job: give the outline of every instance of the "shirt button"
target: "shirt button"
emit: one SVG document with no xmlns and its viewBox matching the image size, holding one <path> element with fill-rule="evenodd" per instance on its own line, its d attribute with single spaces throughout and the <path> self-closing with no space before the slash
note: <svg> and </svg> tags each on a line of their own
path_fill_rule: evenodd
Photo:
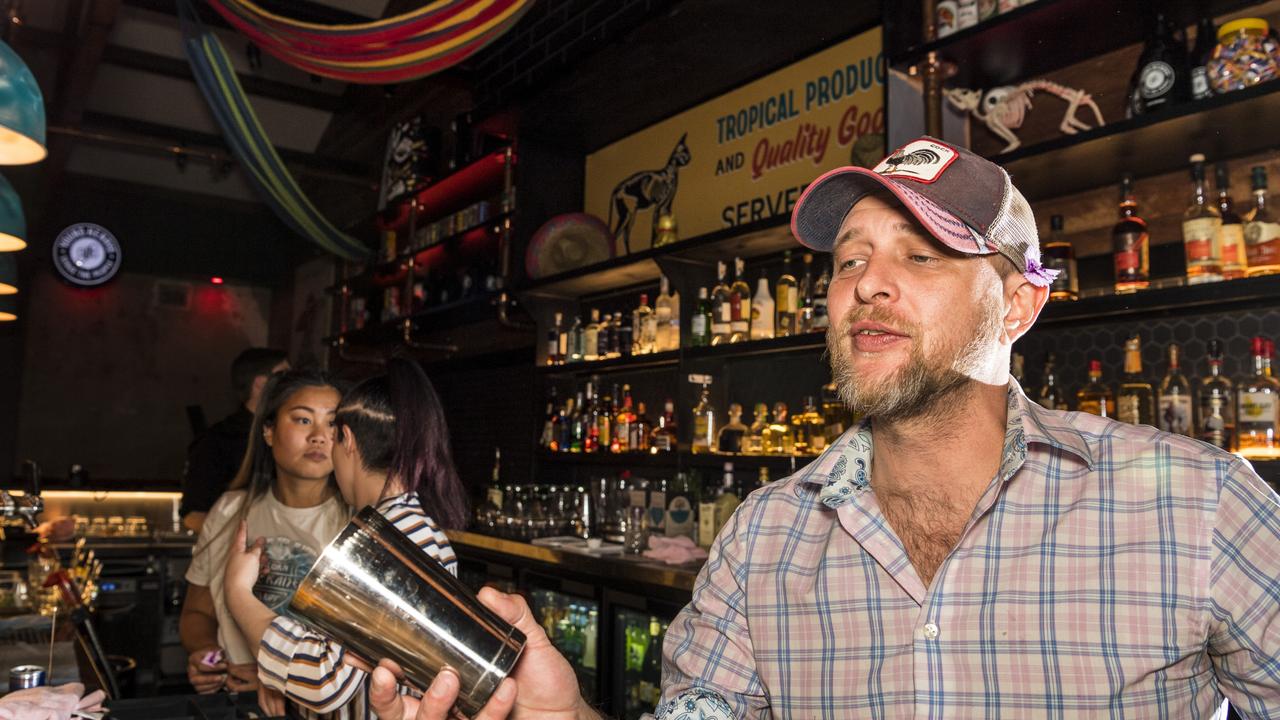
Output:
<svg viewBox="0 0 1280 720">
<path fill-rule="evenodd" d="M 933 623 L 928 623 L 923 628 L 923 633 L 926 638 L 932 640 L 937 638 L 939 634 L 939 629 L 937 625 Z"/>
</svg>

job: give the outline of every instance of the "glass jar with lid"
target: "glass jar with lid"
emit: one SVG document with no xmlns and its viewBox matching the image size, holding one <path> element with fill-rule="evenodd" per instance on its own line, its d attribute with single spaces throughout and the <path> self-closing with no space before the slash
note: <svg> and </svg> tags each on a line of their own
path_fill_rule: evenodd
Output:
<svg viewBox="0 0 1280 720">
<path fill-rule="evenodd" d="M 1207 64 L 1209 82 L 1217 94 L 1243 89 L 1276 78 L 1280 73 L 1280 47 L 1270 35 L 1269 23 L 1263 18 L 1242 18 L 1222 25 L 1218 32 L 1218 44 Z"/>
</svg>

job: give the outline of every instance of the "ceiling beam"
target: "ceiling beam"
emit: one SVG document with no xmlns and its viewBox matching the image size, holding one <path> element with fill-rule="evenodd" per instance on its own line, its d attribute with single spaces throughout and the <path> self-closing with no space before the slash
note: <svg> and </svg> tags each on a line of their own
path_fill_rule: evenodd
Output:
<svg viewBox="0 0 1280 720">
<path fill-rule="evenodd" d="M 270 80 L 254 75 L 237 73 L 237 77 L 248 94 L 332 113 L 340 110 L 347 105 L 341 94 L 327 93 L 287 83 Z M 161 75 L 194 83 L 195 79 L 187 60 L 176 58 L 118 45 L 108 45 L 103 51 L 102 62 L 114 66 Z M 44 48 L 74 47 L 74 43 L 68 43 L 65 35 L 25 25 L 16 40 L 21 44 Z"/>
</svg>

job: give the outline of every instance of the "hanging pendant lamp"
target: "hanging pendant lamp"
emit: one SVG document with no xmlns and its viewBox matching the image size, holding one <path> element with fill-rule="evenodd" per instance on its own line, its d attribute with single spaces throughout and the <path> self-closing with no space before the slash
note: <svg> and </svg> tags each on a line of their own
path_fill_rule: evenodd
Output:
<svg viewBox="0 0 1280 720">
<path fill-rule="evenodd" d="M 4 322 L 17 320 L 18 304 L 16 295 L 0 296 L 0 322 Z"/>
<path fill-rule="evenodd" d="M 0 296 L 12 295 L 18 293 L 18 284 L 17 263 L 12 253 L 0 253 Z"/>
<path fill-rule="evenodd" d="M 0 165 L 17 165 L 34 163 L 44 159 L 47 154 L 45 109 L 42 94 L 34 76 L 26 64 L 8 44 L 0 41 Z"/>
<path fill-rule="evenodd" d="M 0 253 L 22 250 L 27 246 L 25 217 L 19 196 L 7 179 L 0 175 Z"/>
</svg>

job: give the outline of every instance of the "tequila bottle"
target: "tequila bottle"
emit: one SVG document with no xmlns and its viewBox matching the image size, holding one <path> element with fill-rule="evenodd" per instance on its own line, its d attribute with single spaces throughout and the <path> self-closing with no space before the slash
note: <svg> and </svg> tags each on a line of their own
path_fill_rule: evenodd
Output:
<svg viewBox="0 0 1280 720">
<path fill-rule="evenodd" d="M 1267 373 L 1266 341 L 1259 336 L 1252 339 L 1253 374 L 1238 383 L 1237 406 L 1238 453 L 1247 458 L 1275 458 L 1278 453 L 1277 423 L 1280 410 L 1280 385 Z"/>
<path fill-rule="evenodd" d="M 1263 165 L 1252 168 L 1252 183 L 1254 199 L 1254 207 L 1247 216 L 1244 228 L 1248 268 L 1246 272 L 1248 277 L 1280 273 L 1280 224 L 1267 206 L 1267 182 L 1266 169 Z"/>
<path fill-rule="evenodd" d="M 712 452 L 716 439 L 716 426 L 714 410 L 710 401 L 708 384 L 703 383 L 700 399 L 693 410 L 693 426 L 694 430 L 691 445 L 691 451 L 696 454 Z"/>
<path fill-rule="evenodd" d="M 1209 374 L 1200 379 L 1197 391 L 1198 407 L 1198 429 L 1197 436 L 1203 441 L 1225 450 L 1232 450 L 1236 426 L 1235 417 L 1236 406 L 1233 382 L 1221 373 L 1223 358 L 1222 343 L 1215 339 L 1208 342 L 1208 354 Z"/>
<path fill-rule="evenodd" d="M 1112 418 L 1116 417 L 1116 409 L 1114 396 L 1110 388 L 1101 382 L 1102 372 L 1100 360 L 1089 360 L 1088 383 L 1077 391 L 1077 407 L 1079 411 Z"/>
<path fill-rule="evenodd" d="M 746 341 L 750 338 L 750 320 L 752 299 L 749 287 L 743 277 L 744 269 L 744 261 L 740 258 L 735 258 L 735 279 L 730 288 L 730 335 L 729 342 L 734 343 Z"/>
<path fill-rule="evenodd" d="M 754 419 L 743 442 L 743 454 L 764 454 L 764 435 L 768 425 L 768 406 L 764 403 L 756 403 L 754 410 Z"/>
<path fill-rule="evenodd" d="M 1204 155 L 1195 153 L 1190 159 L 1194 192 L 1191 204 L 1184 213 L 1182 224 L 1188 284 L 1199 284 L 1222 280 L 1222 255 L 1220 244 L 1221 213 L 1212 203 L 1208 202 L 1205 188 Z"/>
<path fill-rule="evenodd" d="M 1176 344 L 1171 344 L 1168 349 L 1168 371 L 1160 383 L 1158 391 L 1158 425 L 1161 430 L 1193 437 L 1193 404 L 1191 384 L 1180 368 L 1180 347 Z"/>
<path fill-rule="evenodd" d="M 722 261 L 718 263 L 718 281 L 711 294 L 712 298 L 711 340 L 710 344 L 714 346 L 728 343 L 731 337 L 732 305 L 729 286 L 726 282 L 726 265 Z"/>
<path fill-rule="evenodd" d="M 784 337 L 792 335 L 796 332 L 795 324 L 798 311 L 798 301 L 797 282 L 791 267 L 791 252 L 787 250 L 784 254 L 784 262 L 783 271 L 777 283 L 775 303 L 776 307 L 775 337 Z"/>
<path fill-rule="evenodd" d="M 1113 257 L 1115 268 L 1115 292 L 1120 295 L 1147 289 L 1149 285 L 1149 236 L 1146 222 L 1137 214 L 1137 203 L 1133 193 L 1133 176 L 1125 172 L 1121 181 L 1120 220 L 1112 229 Z"/>
<path fill-rule="evenodd" d="M 1116 419 L 1131 424 L 1155 425 L 1154 401 L 1155 397 L 1152 385 L 1143 378 L 1141 359 L 1141 344 L 1139 336 L 1135 336 L 1126 341 L 1124 376 L 1119 386 L 1116 401 Z"/>
<path fill-rule="evenodd" d="M 729 421 L 718 431 L 716 439 L 716 448 L 719 453 L 737 454 L 743 451 L 745 437 L 749 429 L 741 420 L 743 409 L 739 403 L 731 403 L 728 410 Z"/>
</svg>

